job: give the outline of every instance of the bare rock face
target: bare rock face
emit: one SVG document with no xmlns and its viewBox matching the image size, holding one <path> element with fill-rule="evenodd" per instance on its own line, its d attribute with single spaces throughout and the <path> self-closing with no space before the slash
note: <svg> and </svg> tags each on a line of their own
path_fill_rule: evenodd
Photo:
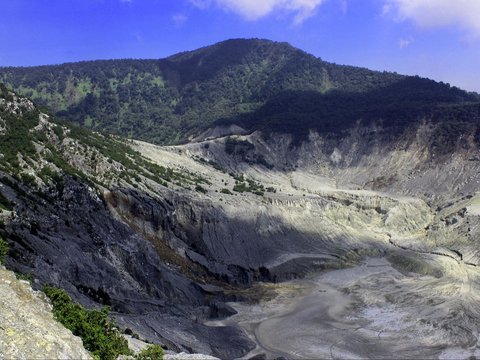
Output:
<svg viewBox="0 0 480 360">
<path fill-rule="evenodd" d="M 17 280 L 13 272 L 0 268 L 0 359 L 91 359 L 89 352 L 84 349 L 81 339 L 75 336 L 54 319 L 49 305 L 42 293 L 34 291 L 27 282 Z"/>
<path fill-rule="evenodd" d="M 223 358 L 241 357 L 253 347 L 253 343 L 238 329 L 232 327 L 220 328 L 210 328 L 197 321 L 210 313 L 210 304 L 204 301 L 204 290 L 176 270 L 175 264 L 167 265 L 171 261 L 168 252 L 159 254 L 153 244 L 111 216 L 101 199 L 77 181 L 65 178 L 63 193 L 54 204 L 35 200 L 36 210 L 31 205 L 34 198 L 24 200 L 17 198 L 16 215 L 6 226 L 7 231 L 21 241 L 11 243 L 9 255 L 6 260 L 7 266 L 22 273 L 32 273 L 40 284 L 48 283 L 67 290 L 74 299 L 87 307 L 108 305 L 120 328 L 133 330 L 143 339 L 163 345 L 172 350 L 210 354 Z M 150 206 L 145 200 L 137 203 L 136 215 Z"/>
</svg>

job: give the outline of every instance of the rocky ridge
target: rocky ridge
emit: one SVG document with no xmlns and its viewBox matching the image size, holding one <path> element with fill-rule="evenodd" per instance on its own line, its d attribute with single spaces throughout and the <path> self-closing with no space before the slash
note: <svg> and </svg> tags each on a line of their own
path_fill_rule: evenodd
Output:
<svg viewBox="0 0 480 360">
<path fill-rule="evenodd" d="M 91 355 L 83 347 L 82 340 L 71 333 L 54 319 L 51 310 L 51 306 L 43 293 L 33 290 L 27 281 L 17 280 L 15 274 L 1 266 L 0 271 L 0 316 L 0 359 L 44 359 L 48 358 L 57 359 L 92 359 Z"/>
</svg>

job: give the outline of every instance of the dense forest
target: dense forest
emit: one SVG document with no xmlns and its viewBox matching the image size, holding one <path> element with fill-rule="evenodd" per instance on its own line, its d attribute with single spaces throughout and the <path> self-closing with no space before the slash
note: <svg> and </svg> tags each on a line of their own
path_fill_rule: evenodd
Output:
<svg viewBox="0 0 480 360">
<path fill-rule="evenodd" d="M 366 92 L 331 91 L 324 94 L 312 91 L 289 91 L 281 93 L 254 112 L 216 121 L 218 125 L 237 124 L 251 131 L 260 130 L 267 135 L 273 132 L 293 134 L 296 141 L 305 140 L 312 129 L 335 136 L 342 136 L 349 129 L 357 124 L 365 126 L 378 125 L 393 135 L 400 135 L 411 125 L 420 121 L 430 121 L 452 129 L 448 131 L 453 138 L 461 130 L 480 124 L 480 105 L 475 94 L 467 94 L 461 90 L 430 80 L 417 77 L 407 77 L 391 85 Z"/>
<path fill-rule="evenodd" d="M 394 126 L 403 126 L 413 119 L 430 114 L 439 106 L 477 102 L 478 96 L 434 81 L 384 72 L 376 72 L 361 68 L 331 64 L 286 44 L 262 40 L 228 40 L 215 45 L 157 60 L 106 60 L 24 68 L 0 68 L 0 80 L 20 93 L 52 109 L 57 115 L 91 129 L 141 139 L 160 144 L 178 143 L 216 123 L 238 123 L 250 129 L 260 128 L 277 131 L 293 131 L 303 137 L 309 128 L 323 130 L 337 130 L 359 120 L 383 120 Z"/>
</svg>

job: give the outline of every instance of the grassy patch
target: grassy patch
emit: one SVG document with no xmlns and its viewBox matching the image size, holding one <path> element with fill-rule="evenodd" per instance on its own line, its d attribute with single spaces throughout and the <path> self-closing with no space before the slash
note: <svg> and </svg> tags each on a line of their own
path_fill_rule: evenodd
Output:
<svg viewBox="0 0 480 360">
<path fill-rule="evenodd" d="M 256 195 L 263 196 L 265 192 L 265 189 L 263 185 L 250 179 L 245 179 L 242 174 L 241 176 L 234 176 L 235 180 L 235 184 L 233 188 L 233 191 L 241 193 L 245 192 L 249 192 L 254 194 Z"/>
</svg>

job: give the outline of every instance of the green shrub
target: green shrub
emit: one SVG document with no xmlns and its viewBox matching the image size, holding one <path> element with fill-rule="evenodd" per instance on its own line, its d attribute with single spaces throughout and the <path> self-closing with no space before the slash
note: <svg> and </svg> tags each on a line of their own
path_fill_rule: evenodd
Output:
<svg viewBox="0 0 480 360">
<path fill-rule="evenodd" d="M 254 180 L 248 179 L 244 180 L 243 176 L 241 177 L 235 177 L 236 181 L 234 187 L 233 186 L 233 191 L 242 193 L 245 192 L 250 192 L 256 195 L 263 196 L 265 191 L 265 190 L 264 186 L 259 183 L 255 182 Z"/>
<path fill-rule="evenodd" d="M 199 192 L 203 193 L 207 193 L 207 190 L 201 186 L 200 185 L 196 185 L 195 188 L 196 191 Z"/>
<path fill-rule="evenodd" d="M 44 182 L 48 182 L 49 178 L 50 179 L 55 182 L 56 182 L 61 179 L 61 178 L 60 174 L 59 174 L 49 166 L 43 166 L 38 175 Z"/>
<path fill-rule="evenodd" d="M 29 273 L 24 274 L 16 272 L 15 274 L 17 279 L 19 280 L 23 280 L 27 281 L 31 284 L 33 284 L 34 280 L 34 278 L 33 274 L 29 272 Z"/>
<path fill-rule="evenodd" d="M 246 191 L 247 191 L 247 186 L 243 181 L 242 183 L 238 183 L 234 185 L 233 190 L 233 191 L 242 193 Z"/>
<path fill-rule="evenodd" d="M 2 263 L 9 250 L 9 246 L 7 242 L 0 236 L 0 263 Z"/>
<path fill-rule="evenodd" d="M 49 286 L 44 286 L 44 292 L 51 300 L 53 307 L 53 313 L 56 319 L 72 332 L 74 335 L 79 336 L 82 340 L 85 348 L 91 352 L 93 356 L 102 360 L 113 360 L 123 354 L 127 355 L 131 354 L 127 341 L 120 333 L 116 327 L 114 322 L 108 318 L 109 310 L 107 306 L 100 310 L 89 310 L 78 304 L 73 302 L 69 295 L 64 290 Z"/>
<path fill-rule="evenodd" d="M 34 176 L 26 173 L 22 173 L 20 176 L 20 177 L 22 181 L 25 185 L 33 187 L 36 186 L 36 180 Z"/>
<path fill-rule="evenodd" d="M 53 128 L 53 130 L 55 134 L 59 139 L 61 142 L 64 138 L 64 132 L 61 126 L 57 124 Z"/>
<path fill-rule="evenodd" d="M 0 192 L 0 210 L 4 209 L 7 210 L 12 210 L 11 202 L 2 194 Z"/>
<path fill-rule="evenodd" d="M 163 348 L 159 345 L 150 345 L 144 349 L 138 354 L 135 357 L 136 360 L 162 360 L 163 358 Z"/>
<path fill-rule="evenodd" d="M 225 188 L 222 188 L 220 192 L 224 194 L 227 194 L 232 195 L 232 193 L 229 189 Z"/>
</svg>

